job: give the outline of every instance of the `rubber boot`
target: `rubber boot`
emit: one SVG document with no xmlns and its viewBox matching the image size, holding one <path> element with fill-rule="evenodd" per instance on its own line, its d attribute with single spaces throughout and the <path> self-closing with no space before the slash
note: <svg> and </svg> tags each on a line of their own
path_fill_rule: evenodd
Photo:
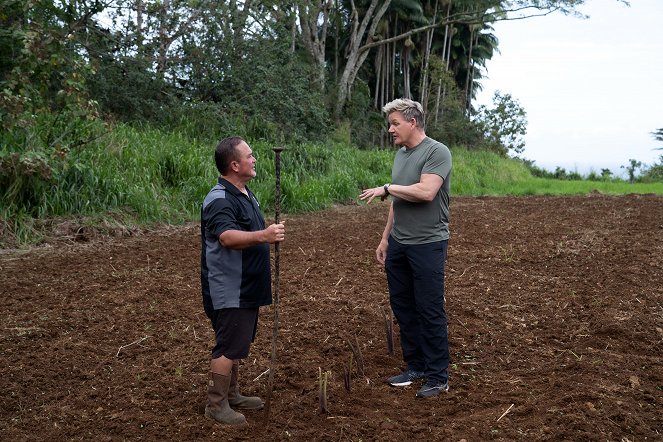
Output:
<svg viewBox="0 0 663 442">
<path fill-rule="evenodd" d="M 239 361 L 234 361 L 232 368 L 230 379 L 230 384 L 228 394 L 228 401 L 230 406 L 234 408 L 252 410 L 261 410 L 264 406 L 264 401 L 258 397 L 249 397 L 241 395 L 238 383 L 238 377 Z"/>
<path fill-rule="evenodd" d="M 206 416 L 214 419 L 220 423 L 230 425 L 241 425 L 246 424 L 246 418 L 241 414 L 231 409 L 228 402 L 228 393 L 230 382 L 230 376 L 216 373 L 210 372 L 208 387 L 208 402 L 204 412 Z"/>
</svg>

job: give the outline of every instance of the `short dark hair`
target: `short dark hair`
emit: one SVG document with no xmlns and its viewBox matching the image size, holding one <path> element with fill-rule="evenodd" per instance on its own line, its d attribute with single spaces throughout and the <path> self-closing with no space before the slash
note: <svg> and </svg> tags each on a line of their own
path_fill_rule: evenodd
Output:
<svg viewBox="0 0 663 442">
<path fill-rule="evenodd" d="M 231 136 L 220 141 L 215 150 L 215 161 L 217 169 L 221 175 L 226 175 L 232 161 L 236 161 L 239 159 L 236 150 L 236 146 L 245 141 L 244 139 L 238 136 Z"/>
</svg>

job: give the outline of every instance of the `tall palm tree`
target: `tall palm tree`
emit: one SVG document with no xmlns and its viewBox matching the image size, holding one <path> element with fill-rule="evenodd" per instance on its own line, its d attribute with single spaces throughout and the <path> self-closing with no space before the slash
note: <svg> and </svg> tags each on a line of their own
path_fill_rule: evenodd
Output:
<svg viewBox="0 0 663 442">
<path fill-rule="evenodd" d="M 481 89 L 480 81 L 483 77 L 482 69 L 498 49 L 498 40 L 491 32 L 494 28 L 488 23 L 473 25 L 462 24 L 455 26 L 458 30 L 451 43 L 450 62 L 450 68 L 460 90 L 464 91 L 465 108 L 469 112 L 471 108 L 471 101 Z"/>
<path fill-rule="evenodd" d="M 397 95 L 411 98 L 413 94 L 412 88 L 414 71 L 413 66 L 417 52 L 417 46 L 419 36 L 413 36 L 402 40 L 386 44 L 378 49 L 373 56 L 373 64 L 376 68 L 375 73 L 375 91 L 375 103 L 377 110 Z M 378 26 L 378 37 L 383 39 L 400 35 L 408 30 L 424 25 L 428 23 L 421 2 L 416 0 L 393 0 L 387 12 Z"/>
</svg>

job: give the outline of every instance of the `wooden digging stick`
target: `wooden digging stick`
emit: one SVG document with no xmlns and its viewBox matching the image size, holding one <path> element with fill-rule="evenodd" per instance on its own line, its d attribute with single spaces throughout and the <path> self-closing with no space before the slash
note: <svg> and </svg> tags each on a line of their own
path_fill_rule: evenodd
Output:
<svg viewBox="0 0 663 442">
<path fill-rule="evenodd" d="M 268 381 L 268 388 L 265 406 L 265 422 L 269 422 L 269 417 L 271 406 L 271 401 L 275 368 L 276 364 L 278 328 L 279 318 L 279 294 L 280 272 L 280 243 L 276 241 L 275 246 L 274 271 L 273 294 L 273 302 L 274 310 L 272 340 L 271 357 Z M 275 177 L 276 182 L 275 195 L 275 223 L 279 225 L 280 217 L 281 183 L 280 184 L 281 165 L 280 156 L 285 147 L 274 147 L 275 157 Z"/>
</svg>

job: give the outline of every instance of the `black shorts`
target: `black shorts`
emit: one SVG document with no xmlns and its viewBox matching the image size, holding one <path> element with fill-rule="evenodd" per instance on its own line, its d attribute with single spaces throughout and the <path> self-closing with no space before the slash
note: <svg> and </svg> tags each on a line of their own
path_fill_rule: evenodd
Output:
<svg viewBox="0 0 663 442">
<path fill-rule="evenodd" d="M 210 317 L 210 321 L 215 332 L 216 344 L 212 350 L 212 358 L 215 359 L 224 356 L 229 359 L 243 359 L 247 357 L 249 353 L 250 345 L 255 339 L 258 319 L 258 308 L 228 308 L 213 311 Z"/>
</svg>

